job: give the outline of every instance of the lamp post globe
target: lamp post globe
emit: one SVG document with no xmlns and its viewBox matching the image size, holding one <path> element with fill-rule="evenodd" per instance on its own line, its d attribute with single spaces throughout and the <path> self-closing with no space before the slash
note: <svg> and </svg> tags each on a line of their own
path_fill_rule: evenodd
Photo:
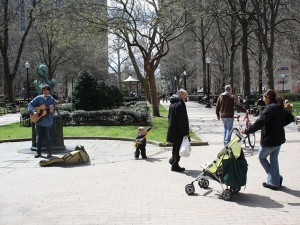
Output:
<svg viewBox="0 0 300 225">
<path fill-rule="evenodd" d="M 206 108 L 210 108 L 212 107 L 210 103 L 210 66 L 211 60 L 208 56 L 206 59 L 207 69 L 207 84 L 208 88 L 207 99 L 207 103 Z"/>
<path fill-rule="evenodd" d="M 26 73 L 27 81 L 27 101 L 29 104 L 29 75 L 28 77 L 29 69 L 30 65 L 28 61 L 26 61 L 25 65 L 26 71 L 27 75 Z"/>
<path fill-rule="evenodd" d="M 186 71 L 183 71 L 184 87 L 184 89 L 187 90 L 186 83 L 187 74 Z"/>
</svg>

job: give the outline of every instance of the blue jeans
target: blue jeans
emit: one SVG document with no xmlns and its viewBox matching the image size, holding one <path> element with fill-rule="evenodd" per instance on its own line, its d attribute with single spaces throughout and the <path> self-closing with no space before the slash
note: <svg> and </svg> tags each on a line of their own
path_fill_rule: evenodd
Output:
<svg viewBox="0 0 300 225">
<path fill-rule="evenodd" d="M 261 164 L 265 170 L 267 174 L 267 183 L 274 186 L 279 187 L 280 185 L 280 175 L 279 168 L 278 157 L 280 150 L 281 146 L 277 146 L 273 147 L 260 147 L 258 155 L 259 159 Z M 268 156 L 270 156 L 270 163 L 267 159 Z"/>
<path fill-rule="evenodd" d="M 233 127 L 234 118 L 225 118 L 221 117 L 222 120 L 224 125 L 224 145 L 226 146 L 230 141 L 230 133 Z"/>
</svg>

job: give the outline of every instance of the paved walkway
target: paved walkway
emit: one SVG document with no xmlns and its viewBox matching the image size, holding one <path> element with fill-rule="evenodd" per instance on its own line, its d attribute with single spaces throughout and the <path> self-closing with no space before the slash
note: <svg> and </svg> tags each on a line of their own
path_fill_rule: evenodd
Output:
<svg viewBox="0 0 300 225">
<path fill-rule="evenodd" d="M 19 113 L 8 113 L 4 115 L 0 115 L 0 126 L 6 125 L 12 123 L 21 121 L 20 120 L 20 118 L 21 114 Z"/>
<path fill-rule="evenodd" d="M 185 185 L 194 180 L 201 172 L 200 166 L 215 159 L 217 154 L 222 148 L 222 124 L 215 119 L 214 108 L 208 109 L 198 103 L 188 102 L 187 107 L 192 129 L 205 140 L 209 142 L 209 146 L 193 146 L 191 157 L 182 159 L 180 164 L 187 168 L 184 173 L 171 172 L 168 162 L 170 155 L 170 148 L 163 148 L 147 143 L 148 160 L 133 160 L 133 143 L 126 141 L 88 140 L 64 140 L 68 150 L 72 150 L 78 144 L 84 145 L 91 157 L 91 164 L 86 166 L 41 168 L 38 164 L 39 159 L 33 159 L 33 153 L 29 150 L 31 142 L 4 143 L 0 144 L 0 225 L 21 225 L 57 224 L 61 225 L 112 224 L 173 224 L 195 224 L 199 225 L 222 224 L 255 224 L 268 225 L 285 224 L 292 225 L 300 224 L 300 175 L 298 154 L 300 139 L 295 124 L 289 125 L 286 129 L 287 142 L 282 147 L 280 158 L 281 173 L 284 177 L 282 190 L 274 191 L 263 188 L 261 184 L 266 176 L 257 159 L 257 149 L 244 149 L 248 163 L 248 182 L 246 188 L 242 188 L 241 192 L 233 196 L 230 201 L 224 201 L 220 196 L 222 189 L 219 183 L 211 181 L 208 190 L 200 189 L 197 185 L 195 195 L 189 197 L 185 192 Z M 1 127 L 0 132 L 5 132 Z"/>
</svg>

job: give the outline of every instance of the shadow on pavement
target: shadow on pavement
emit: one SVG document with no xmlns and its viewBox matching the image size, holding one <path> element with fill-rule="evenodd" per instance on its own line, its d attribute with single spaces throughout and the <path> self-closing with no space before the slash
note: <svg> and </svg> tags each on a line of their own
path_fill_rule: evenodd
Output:
<svg viewBox="0 0 300 225">
<path fill-rule="evenodd" d="M 240 205 L 251 207 L 270 208 L 282 208 L 285 206 L 273 200 L 269 197 L 256 194 L 243 193 L 239 193 L 237 194 L 232 196 L 231 201 L 235 202 Z"/>
<path fill-rule="evenodd" d="M 162 160 L 167 158 L 168 157 L 158 158 L 150 158 L 151 156 L 149 158 L 149 155 L 147 159 L 145 159 L 145 161 L 153 163 L 157 162 L 161 162 Z"/>
<path fill-rule="evenodd" d="M 196 178 L 200 175 L 201 171 L 199 170 L 185 170 L 183 174 L 187 175 L 185 176 L 189 176 L 195 178 Z"/>
<path fill-rule="evenodd" d="M 288 188 L 284 186 L 282 186 L 280 190 L 278 190 L 283 192 L 294 196 L 300 198 L 300 191 L 298 190 L 293 190 Z"/>
</svg>

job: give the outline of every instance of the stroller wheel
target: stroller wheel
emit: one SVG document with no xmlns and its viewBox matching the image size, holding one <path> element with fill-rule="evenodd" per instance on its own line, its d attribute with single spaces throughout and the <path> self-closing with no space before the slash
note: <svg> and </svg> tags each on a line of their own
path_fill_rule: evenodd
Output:
<svg viewBox="0 0 300 225">
<path fill-rule="evenodd" d="M 230 189 L 231 193 L 235 194 L 238 193 L 241 189 L 241 187 L 239 186 L 231 186 Z"/>
<path fill-rule="evenodd" d="M 229 201 L 231 197 L 231 193 L 230 190 L 227 189 L 222 192 L 222 196 L 223 200 L 228 201 Z"/>
<path fill-rule="evenodd" d="M 198 184 L 201 189 L 203 186 L 203 179 L 204 181 L 203 177 L 202 179 L 198 181 Z"/>
<path fill-rule="evenodd" d="M 190 195 L 194 194 L 195 190 L 194 186 L 195 185 L 189 184 L 185 186 L 185 190 L 188 195 Z"/>
<path fill-rule="evenodd" d="M 202 188 L 207 189 L 209 186 L 209 181 L 205 179 L 203 179 L 202 182 Z"/>
</svg>

